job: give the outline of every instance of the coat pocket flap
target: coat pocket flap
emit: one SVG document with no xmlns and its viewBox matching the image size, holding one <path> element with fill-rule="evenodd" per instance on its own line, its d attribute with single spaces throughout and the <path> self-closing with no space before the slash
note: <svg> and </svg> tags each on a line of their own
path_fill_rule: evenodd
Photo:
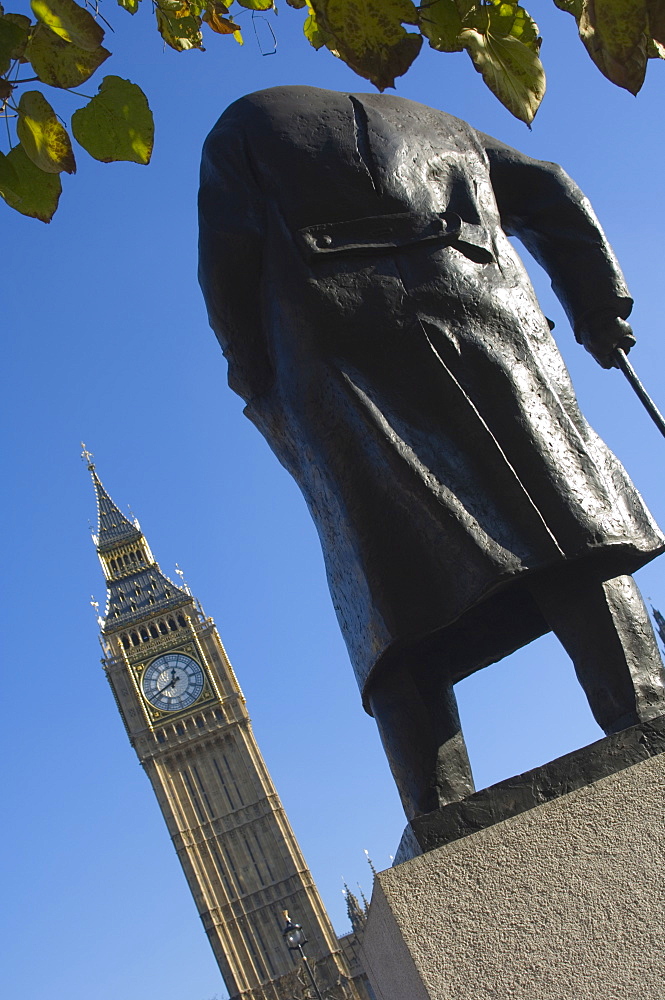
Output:
<svg viewBox="0 0 665 1000">
<path fill-rule="evenodd" d="M 443 212 L 427 217 L 407 213 L 361 218 L 332 223 L 324 223 L 300 229 L 294 236 L 305 259 L 313 260 L 319 258 L 344 255 L 348 256 L 385 254 L 430 243 L 440 246 L 455 245 L 465 254 L 464 244 L 469 244 L 482 255 L 484 250 L 483 263 L 493 259 L 489 246 L 489 237 L 481 227 L 465 223 L 455 212 Z"/>
<path fill-rule="evenodd" d="M 481 226 L 468 223 L 462 221 L 459 237 L 452 243 L 457 249 L 470 259 L 477 263 L 484 264 L 490 263 L 495 260 L 490 234 Z"/>
</svg>

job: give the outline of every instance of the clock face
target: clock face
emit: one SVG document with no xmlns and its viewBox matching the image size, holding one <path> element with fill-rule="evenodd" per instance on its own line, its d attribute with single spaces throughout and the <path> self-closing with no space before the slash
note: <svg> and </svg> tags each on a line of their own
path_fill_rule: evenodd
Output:
<svg viewBox="0 0 665 1000">
<path fill-rule="evenodd" d="M 157 658 L 145 670 L 142 681 L 143 694 L 152 706 L 162 711 L 173 712 L 181 711 L 194 703 L 200 697 L 204 683 L 204 675 L 199 663 L 181 652 L 166 654 Z"/>
</svg>

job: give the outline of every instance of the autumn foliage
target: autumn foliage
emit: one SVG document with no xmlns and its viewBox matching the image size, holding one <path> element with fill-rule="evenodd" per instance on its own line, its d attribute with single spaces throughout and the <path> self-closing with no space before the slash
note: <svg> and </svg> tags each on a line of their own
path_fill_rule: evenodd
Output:
<svg viewBox="0 0 665 1000">
<path fill-rule="evenodd" d="M 147 165 L 153 148 L 154 126 L 147 99 L 137 84 L 111 75 L 102 77 L 98 92 L 71 116 L 71 135 L 45 95 L 61 89 L 76 93 L 112 54 L 103 46 L 105 34 L 99 0 L 31 0 L 32 17 L 0 9 L 0 108 L 6 120 L 9 139 L 7 153 L 0 152 L 0 194 L 9 206 L 24 214 L 48 223 L 56 210 L 61 192 L 60 173 L 75 173 L 76 163 L 71 136 L 93 158 L 105 162 L 124 160 Z M 286 0 L 289 6 L 303 11 L 305 37 L 316 50 L 325 48 L 381 90 L 394 86 L 395 78 L 406 73 L 425 43 L 441 52 L 466 52 L 489 88 L 513 115 L 530 125 L 545 93 L 545 74 L 539 55 L 541 40 L 536 22 L 516 0 L 425 0 L 418 5 L 410 0 Z M 554 0 L 556 6 L 575 17 L 582 42 L 596 65 L 609 80 L 635 94 L 642 87 L 649 58 L 665 58 L 665 0 Z M 165 42 L 176 51 L 204 48 L 204 30 L 229 36 L 242 44 L 241 28 L 233 14 L 240 8 L 263 12 L 276 8 L 272 0 L 143 0 L 144 7 L 151 5 L 158 30 Z M 141 0 L 116 0 L 132 16 L 138 11 Z"/>
</svg>

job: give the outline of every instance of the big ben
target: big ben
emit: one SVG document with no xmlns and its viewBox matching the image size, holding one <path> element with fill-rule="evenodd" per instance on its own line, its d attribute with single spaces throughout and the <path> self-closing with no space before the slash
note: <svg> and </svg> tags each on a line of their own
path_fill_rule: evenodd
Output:
<svg viewBox="0 0 665 1000">
<path fill-rule="evenodd" d="M 283 940 L 284 912 L 306 929 L 310 964 L 321 992 L 333 1000 L 361 1000 L 369 995 L 352 934 L 338 941 L 256 742 L 242 692 L 213 620 L 205 615 L 188 589 L 169 580 L 161 571 L 138 524 L 121 513 L 102 485 L 88 451 L 84 452 L 96 494 L 99 524 L 94 540 L 107 584 L 107 604 L 101 623 L 104 668 L 131 743 L 151 783 L 225 983 L 232 1000 L 290 1000 L 308 995 L 307 977 Z"/>
</svg>

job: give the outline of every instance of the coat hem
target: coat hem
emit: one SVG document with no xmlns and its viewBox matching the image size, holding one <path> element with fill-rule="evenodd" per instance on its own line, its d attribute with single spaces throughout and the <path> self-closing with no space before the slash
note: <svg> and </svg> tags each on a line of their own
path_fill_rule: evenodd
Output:
<svg viewBox="0 0 665 1000">
<path fill-rule="evenodd" d="M 528 578 L 555 573 L 577 575 L 586 568 L 590 583 L 606 581 L 622 575 L 631 575 L 643 566 L 665 552 L 665 538 L 658 546 L 648 551 L 636 550 L 634 544 L 622 542 L 604 546 L 602 552 L 588 552 L 580 556 L 518 571 L 498 581 L 484 592 L 455 618 L 431 629 L 403 636 L 387 645 L 371 667 L 361 691 L 363 708 L 370 716 L 369 689 L 379 683 L 384 673 L 397 669 L 445 669 L 450 683 L 454 684 L 482 668 L 500 660 L 552 630 L 529 593 Z"/>
</svg>

